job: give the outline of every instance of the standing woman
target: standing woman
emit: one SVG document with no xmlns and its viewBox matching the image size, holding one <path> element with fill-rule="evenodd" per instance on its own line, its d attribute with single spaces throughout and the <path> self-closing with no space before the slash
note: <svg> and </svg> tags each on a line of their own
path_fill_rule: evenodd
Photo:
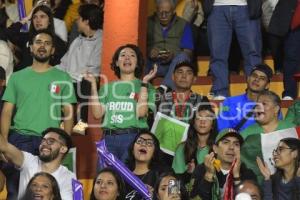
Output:
<svg viewBox="0 0 300 200">
<path fill-rule="evenodd" d="M 263 188 L 264 192 L 264 200 L 280 200 L 284 199 L 295 200 L 300 200 L 300 171 L 299 166 L 300 158 L 300 141 L 296 138 L 285 138 L 281 139 L 276 149 L 273 150 L 273 159 L 276 168 L 276 172 L 272 175 L 267 165 L 257 156 L 257 163 L 261 172 L 264 177 L 264 184 Z"/>
<path fill-rule="evenodd" d="M 126 160 L 128 153 L 128 147 L 139 132 L 140 134 L 144 129 L 148 129 L 147 120 L 148 108 L 154 110 L 155 106 L 154 102 L 155 98 L 155 90 L 153 86 L 148 83 L 155 75 L 157 70 L 157 66 L 151 71 L 141 80 L 139 78 L 141 74 L 144 64 L 143 56 L 140 50 L 136 45 L 131 44 L 127 44 L 117 49 L 112 58 L 111 67 L 115 74 L 120 79 L 106 84 L 101 87 L 98 96 L 96 79 L 89 73 L 85 75 L 85 79 L 91 82 L 92 108 L 92 113 L 95 119 L 102 119 L 102 125 L 104 136 L 108 150 L 124 162 Z"/>
<path fill-rule="evenodd" d="M 176 150 L 172 166 L 176 174 L 181 174 L 184 184 L 185 183 L 189 182 L 190 177 L 194 170 L 196 165 L 203 163 L 205 155 L 209 153 L 210 149 L 214 143 L 217 132 L 217 127 L 215 114 L 211 106 L 212 105 L 200 105 L 194 117 L 193 122 L 189 130 L 187 140 L 179 145 Z"/>
<path fill-rule="evenodd" d="M 162 169 L 161 163 L 159 157 L 160 147 L 158 139 L 152 133 L 148 132 L 143 132 L 137 136 L 131 144 L 128 150 L 128 158 L 127 163 L 128 167 L 136 176 L 140 178 L 143 183 L 147 185 L 149 191 L 152 192 L 157 179 Z M 143 198 L 137 193 L 138 192 L 129 186 L 126 189 L 126 195 L 125 200 L 139 200 Z"/>
</svg>

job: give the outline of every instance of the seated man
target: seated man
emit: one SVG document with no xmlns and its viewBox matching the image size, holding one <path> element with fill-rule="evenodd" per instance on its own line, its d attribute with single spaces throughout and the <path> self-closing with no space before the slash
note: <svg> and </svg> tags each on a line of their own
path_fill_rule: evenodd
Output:
<svg viewBox="0 0 300 200">
<path fill-rule="evenodd" d="M 4 155 L 6 159 L 13 163 L 16 167 L 20 169 L 20 176 L 18 198 L 19 199 L 23 196 L 26 189 L 27 184 L 34 174 L 41 171 L 49 173 L 54 176 L 58 183 L 61 193 L 62 199 L 67 200 L 73 200 L 72 179 L 75 179 L 75 174 L 67 169 L 67 168 L 61 165 L 62 161 L 68 152 L 72 145 L 72 141 L 70 136 L 66 132 L 61 129 L 57 128 L 47 128 L 43 133 L 43 137 L 41 143 L 39 147 L 39 156 L 35 156 L 30 153 L 23 151 L 21 151 L 13 145 L 7 142 L 1 134 L 0 137 L 0 150 Z"/>
<path fill-rule="evenodd" d="M 222 196 L 224 195 L 225 185 L 226 180 L 232 166 L 233 164 L 233 182 L 234 186 L 238 185 L 242 180 L 248 180 L 246 179 L 254 180 L 256 179 L 255 174 L 251 170 L 247 169 L 245 164 L 241 163 L 240 158 L 240 148 L 243 143 L 243 139 L 238 132 L 233 129 L 225 129 L 219 133 L 213 146 L 213 151 L 205 157 L 204 163 L 196 167 L 191 179 L 192 189 L 190 198 L 199 198 L 207 200 L 212 199 L 223 199 Z M 219 168 L 215 168 L 214 163 L 218 159 L 221 163 Z"/>
<path fill-rule="evenodd" d="M 157 12 L 153 15 L 148 18 L 147 45 L 147 49 L 148 61 L 146 69 L 146 73 L 150 71 L 154 63 L 158 64 L 158 69 L 157 76 L 163 76 L 164 78 L 162 85 L 170 87 L 174 89 L 174 84 L 171 78 L 175 65 L 179 62 L 183 60 L 190 60 L 192 56 L 192 52 L 194 48 L 192 30 L 190 24 L 180 17 L 176 16 L 175 9 L 176 5 L 175 0 L 156 0 Z"/>
<path fill-rule="evenodd" d="M 250 74 L 247 78 L 247 85 L 246 92 L 241 95 L 229 97 L 224 100 L 220 107 L 220 111 L 217 119 L 218 121 L 218 130 L 220 131 L 226 128 L 232 128 L 241 131 L 251 125 L 255 123 L 255 119 L 253 117 L 253 109 L 256 103 L 257 97 L 261 91 L 268 90 L 273 73 L 271 68 L 265 64 L 261 64 L 254 66 Z"/>
<path fill-rule="evenodd" d="M 240 194 L 241 193 L 246 193 L 250 195 L 252 199 L 253 200 L 261 200 L 262 198 L 262 196 L 260 188 L 258 184 L 252 180 L 244 180 L 246 181 L 242 181 L 236 188 L 236 195 Z"/>
<path fill-rule="evenodd" d="M 167 91 L 167 92 L 159 95 L 156 102 L 157 107 L 157 111 L 186 123 L 190 123 L 193 117 L 194 113 L 202 103 L 207 105 L 210 104 L 208 99 L 206 96 L 202 96 L 198 94 L 191 91 L 191 88 L 196 78 L 197 74 L 197 67 L 190 62 L 184 61 L 182 62 L 175 65 L 174 70 L 172 74 L 172 79 L 174 82 L 175 87 L 174 90 Z M 163 154 L 165 155 L 163 160 L 165 161 L 167 165 L 171 166 L 173 158 L 173 156 L 167 154 Z"/>
</svg>

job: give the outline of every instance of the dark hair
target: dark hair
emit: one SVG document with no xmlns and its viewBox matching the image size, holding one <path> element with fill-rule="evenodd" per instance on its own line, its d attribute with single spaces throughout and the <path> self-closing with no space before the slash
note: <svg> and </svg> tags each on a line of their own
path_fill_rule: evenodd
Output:
<svg viewBox="0 0 300 200">
<path fill-rule="evenodd" d="M 43 12 L 48 16 L 49 20 L 49 24 L 47 28 L 46 29 L 53 34 L 54 36 L 55 32 L 54 24 L 53 15 L 51 10 L 52 9 L 45 5 L 40 5 L 35 8 L 34 9 L 32 13 L 31 23 L 29 29 L 29 40 L 30 42 L 37 31 L 34 26 L 33 23 L 33 17 L 38 11 L 42 11 Z"/>
<path fill-rule="evenodd" d="M 265 90 L 261 91 L 258 95 L 257 99 L 258 99 L 262 96 L 266 96 L 270 97 L 270 98 L 275 105 L 279 107 L 279 110 L 277 114 L 278 115 L 280 114 L 281 104 L 281 100 L 279 96 L 275 93 L 269 90 Z"/>
<path fill-rule="evenodd" d="M 55 128 L 52 127 L 48 128 L 42 132 L 42 135 L 43 137 L 47 134 L 51 132 L 55 133 L 55 134 L 59 135 L 59 138 L 64 141 L 65 145 L 67 146 L 68 150 L 65 154 L 67 154 L 69 150 L 72 146 L 72 140 L 70 135 L 62 129 L 58 128 Z"/>
<path fill-rule="evenodd" d="M 32 34 L 31 39 L 29 42 L 30 45 L 32 45 L 34 41 L 36 36 L 40 34 L 45 34 L 49 35 L 52 39 L 52 43 L 54 48 L 55 39 L 55 35 L 52 33 L 54 32 L 52 32 L 47 29 L 43 29 L 41 30 L 36 31 Z"/>
<path fill-rule="evenodd" d="M 193 123 L 192 127 L 191 125 L 188 132 L 188 136 L 186 140 L 183 144 L 184 144 L 184 155 L 185 163 L 189 163 L 193 158 L 196 162 L 197 155 L 198 143 L 198 138 L 196 129 L 194 127 L 194 122 L 197 116 L 198 112 L 203 111 L 208 111 L 213 114 L 214 117 L 212 126 L 207 142 L 207 146 L 211 149 L 214 143 L 217 133 L 217 121 L 215 117 L 215 113 L 211 106 L 206 104 L 204 105 L 200 105 L 197 110 L 194 114 L 192 122 Z"/>
<path fill-rule="evenodd" d="M 160 174 L 160 175 L 156 181 L 154 188 L 154 195 L 157 200 L 158 198 L 159 190 L 159 186 L 163 178 L 170 176 L 174 177 L 175 178 L 177 179 L 175 180 L 180 180 L 178 177 L 173 171 L 169 170 L 169 171 L 164 172 Z M 180 182 L 180 195 L 182 200 L 190 199 L 189 198 L 188 192 L 187 192 L 185 187 L 182 182 L 181 180 Z"/>
<path fill-rule="evenodd" d="M 197 76 L 198 72 L 198 67 L 193 63 L 187 60 L 183 60 L 185 61 L 178 62 L 175 66 L 173 73 L 175 73 L 176 70 L 181 67 L 186 66 L 190 68 L 191 69 L 192 69 L 194 76 Z"/>
<path fill-rule="evenodd" d="M 120 46 L 115 52 L 112 58 L 111 67 L 111 68 L 114 72 L 117 77 L 120 78 L 120 70 L 119 66 L 116 65 L 117 60 L 118 62 L 119 55 L 122 50 L 126 48 L 130 48 L 131 49 L 136 53 L 137 57 L 137 65 L 134 73 L 136 78 L 140 78 L 144 65 L 144 59 L 141 51 L 138 46 L 137 46 L 133 44 L 125 44 L 127 45 Z"/>
<path fill-rule="evenodd" d="M 95 30 L 102 29 L 103 23 L 103 13 L 102 11 L 97 5 L 93 4 L 82 4 L 78 9 L 79 16 L 83 19 L 81 20 L 88 20 L 89 27 L 93 30 Z"/>
<path fill-rule="evenodd" d="M 96 198 L 94 194 L 95 183 L 96 183 L 98 177 L 101 173 L 105 173 L 106 172 L 112 174 L 115 179 L 117 183 L 119 195 L 117 198 L 117 200 L 124 200 L 125 198 L 125 185 L 123 180 L 119 174 L 114 170 L 113 169 L 108 167 L 109 168 L 103 168 L 97 175 L 94 179 L 93 182 L 92 190 L 90 196 L 90 200 L 96 200 Z"/>
<path fill-rule="evenodd" d="M 297 151 L 297 156 L 295 162 L 294 174 L 294 178 L 296 176 L 298 168 L 299 168 L 300 156 L 300 143 L 299 139 L 295 138 L 284 138 L 279 141 L 285 144 L 293 151 Z M 283 174 L 283 171 L 282 170 L 277 168 L 278 171 L 282 174 Z"/>
<path fill-rule="evenodd" d="M 128 157 L 126 162 L 128 166 L 129 169 L 133 171 L 135 168 L 135 158 L 133 153 L 134 147 L 134 145 L 137 139 L 142 135 L 150 135 L 152 138 L 154 142 L 154 151 L 150 162 L 148 167 L 149 167 L 150 170 L 158 168 L 161 165 L 159 156 L 160 154 L 160 145 L 158 140 L 155 135 L 147 131 L 144 131 L 137 135 L 133 141 L 130 145 L 128 149 Z"/>
<path fill-rule="evenodd" d="M 51 174 L 44 172 L 38 172 L 31 178 L 26 188 L 25 194 L 22 199 L 23 200 L 32 200 L 34 195 L 32 190 L 31 189 L 31 185 L 32 183 L 37 177 L 42 176 L 48 178 L 51 183 L 53 198 L 53 200 L 62 200 L 60 192 L 60 189 L 58 184 L 56 180 Z"/>
</svg>

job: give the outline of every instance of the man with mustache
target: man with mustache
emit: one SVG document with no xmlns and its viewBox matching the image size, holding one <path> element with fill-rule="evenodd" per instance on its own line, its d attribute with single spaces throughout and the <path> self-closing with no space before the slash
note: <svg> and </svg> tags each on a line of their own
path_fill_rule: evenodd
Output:
<svg viewBox="0 0 300 200">
<path fill-rule="evenodd" d="M 42 132 L 43 137 L 39 146 L 39 156 L 35 156 L 32 154 L 25 151 L 22 151 L 15 146 L 7 142 L 7 140 L 0 134 L 0 150 L 9 161 L 17 167 L 20 171 L 19 191 L 18 195 L 18 199 L 21 199 L 25 192 L 26 187 L 30 180 L 36 173 L 41 172 L 46 172 L 52 175 L 57 181 L 59 186 L 62 199 L 67 200 L 73 200 L 72 179 L 76 178 L 74 173 L 70 171 L 65 167 L 61 165 L 64 158 L 72 146 L 72 141 L 70 135 L 63 130 L 58 128 L 48 128 Z"/>
<path fill-rule="evenodd" d="M 59 127 L 62 119 L 64 123 L 65 131 L 70 134 L 73 126 L 73 109 L 71 104 L 76 102 L 72 85 L 71 79 L 68 74 L 51 66 L 49 61 L 55 50 L 54 47 L 53 34 L 46 30 L 41 30 L 36 33 L 30 43 L 31 52 L 33 57 L 33 62 L 32 66 L 19 71 L 12 74 L 2 99 L 4 102 L 1 118 L 1 133 L 4 138 L 21 150 L 37 155 L 42 131 L 49 127 Z M 2 168 L 7 180 L 9 199 L 15 199 L 18 190 L 19 174 L 17 170 L 12 166 L 4 164 Z M 63 111 L 64 118 L 60 115 Z"/>
</svg>

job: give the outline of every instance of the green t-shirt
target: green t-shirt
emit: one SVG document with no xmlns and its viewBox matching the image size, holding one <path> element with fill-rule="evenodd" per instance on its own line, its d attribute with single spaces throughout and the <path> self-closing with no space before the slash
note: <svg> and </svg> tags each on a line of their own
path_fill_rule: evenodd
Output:
<svg viewBox="0 0 300 200">
<path fill-rule="evenodd" d="M 264 133 L 264 131 L 262 127 L 257 123 L 254 124 L 248 127 L 241 132 L 241 135 L 245 140 L 248 136 L 262 133 Z M 288 121 L 284 120 L 280 120 L 278 123 L 278 125 L 275 131 L 290 128 L 295 127 L 295 124 L 292 123 Z"/>
<path fill-rule="evenodd" d="M 10 78 L 2 100 L 9 102 L 15 105 L 16 109 L 16 113 L 13 120 L 13 126 L 10 128 L 17 130 L 22 134 L 40 136 L 42 131 L 49 127 L 59 127 L 61 121 L 62 105 L 65 103 L 76 103 L 76 99 L 72 82 L 68 74 L 53 67 L 48 70 L 49 71 L 39 73 L 34 71 L 30 66 L 18 72 L 14 73 Z"/>
<path fill-rule="evenodd" d="M 102 124 L 102 128 L 109 129 L 139 128 L 143 129 L 148 128 L 147 121 L 147 117 L 139 118 L 136 115 L 136 109 L 139 95 L 141 87 L 141 80 L 137 79 L 131 81 L 115 81 L 107 84 L 100 88 L 99 95 L 99 99 L 100 103 L 104 104 L 106 108 L 105 115 Z M 149 84 L 148 91 L 148 107 L 153 110 L 155 109 L 155 90 L 153 86 Z"/>
<path fill-rule="evenodd" d="M 288 111 L 286 115 L 285 120 L 295 123 L 298 126 L 300 126 L 300 101 L 298 100 L 296 100 L 288 109 Z"/>
<path fill-rule="evenodd" d="M 175 152 L 175 155 L 173 160 L 172 167 L 176 173 L 180 174 L 185 172 L 187 170 L 187 166 L 185 162 L 184 155 L 184 143 L 180 143 L 182 144 L 179 144 Z M 203 163 L 204 161 L 205 156 L 209 153 L 209 149 L 207 146 L 201 149 L 199 148 L 198 147 L 196 155 L 197 163 L 198 165 Z"/>
</svg>

